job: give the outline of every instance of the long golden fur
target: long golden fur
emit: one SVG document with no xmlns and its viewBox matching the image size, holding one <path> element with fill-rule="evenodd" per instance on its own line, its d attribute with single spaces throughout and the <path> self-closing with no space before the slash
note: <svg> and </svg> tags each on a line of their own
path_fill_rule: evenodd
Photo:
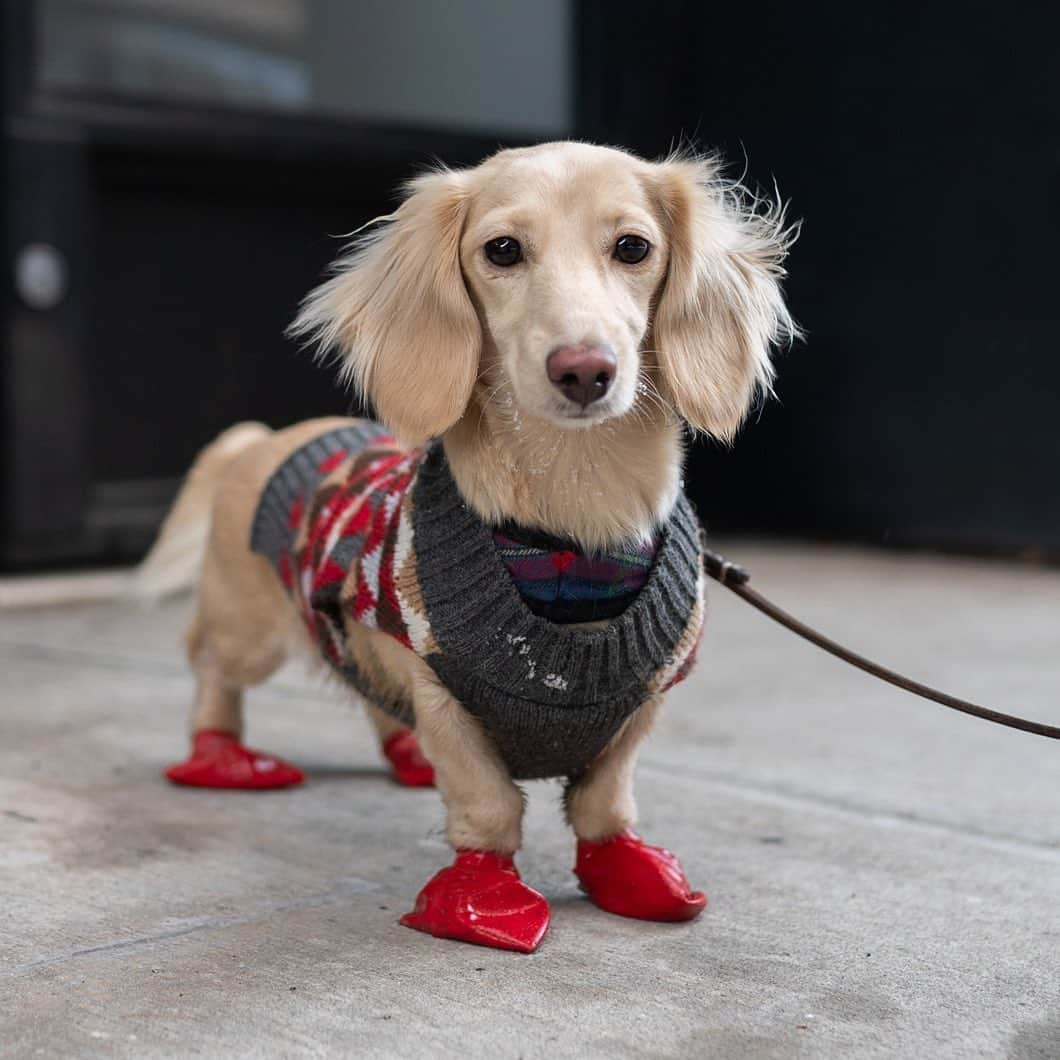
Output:
<svg viewBox="0 0 1060 1060">
<path fill-rule="evenodd" d="M 568 142 L 500 152 L 471 170 L 430 172 L 411 181 L 401 206 L 336 263 L 332 277 L 307 298 L 291 331 L 338 357 L 343 373 L 402 441 L 442 438 L 459 489 L 469 505 L 487 521 L 511 520 L 578 541 L 587 551 L 648 534 L 669 515 L 680 485 L 683 425 L 722 440 L 731 439 L 757 393 L 770 387 L 770 347 L 795 333 L 778 285 L 791 233 L 780 209 L 766 207 L 721 177 L 714 159 L 676 156 L 654 164 L 615 149 Z M 195 543 L 206 542 L 188 651 L 199 681 L 192 727 L 241 730 L 241 689 L 268 677 L 299 640 L 294 612 L 267 560 L 248 551 L 249 525 L 260 493 L 273 470 L 301 443 L 333 422 L 314 421 L 273 433 L 257 425 L 233 429 L 204 452 L 141 574 L 143 586 L 166 589 L 191 573 Z M 378 680 L 407 694 L 415 706 L 417 735 L 436 772 L 453 846 L 512 853 L 519 846 L 523 799 L 485 735 L 421 660 L 384 634 L 358 626 L 349 649 Z M 567 792 L 568 817 L 578 837 L 596 841 L 633 825 L 632 763 L 659 705 L 654 698 L 635 713 L 605 752 Z M 604 400 L 574 408 L 545 377 L 548 352 L 564 344 L 607 345 L 616 355 L 615 379 Z M 519 268 L 501 269 L 487 261 L 482 246 L 498 236 L 515 236 L 526 256 Z M 640 265 L 616 262 L 611 249 L 623 233 L 646 239 L 652 250 Z M 371 709 L 384 739 L 396 724 Z"/>
</svg>

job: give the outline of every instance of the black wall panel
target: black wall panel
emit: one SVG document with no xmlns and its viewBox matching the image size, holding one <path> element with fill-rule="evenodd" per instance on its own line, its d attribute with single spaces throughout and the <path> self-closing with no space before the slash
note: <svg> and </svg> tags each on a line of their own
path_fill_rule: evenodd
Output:
<svg viewBox="0 0 1060 1060">
<path fill-rule="evenodd" d="M 1054 54 L 1060 26 L 1058 5 L 1019 3 L 793 4 L 770 0 L 754 5 L 676 3 L 648 6 L 621 1 L 585 5 L 581 36 L 587 54 L 584 126 L 591 135 L 660 155 L 682 133 L 726 153 L 735 174 L 768 191 L 775 179 L 805 228 L 790 261 L 789 293 L 808 340 L 780 358 L 777 397 L 751 422 L 731 453 L 700 447 L 690 477 L 704 515 L 716 527 L 966 549 L 1060 553 L 1060 265 L 1060 67 Z"/>
</svg>

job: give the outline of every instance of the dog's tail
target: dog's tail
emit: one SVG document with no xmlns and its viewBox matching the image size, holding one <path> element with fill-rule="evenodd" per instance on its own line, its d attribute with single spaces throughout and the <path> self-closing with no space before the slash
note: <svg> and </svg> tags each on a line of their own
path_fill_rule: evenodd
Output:
<svg viewBox="0 0 1060 1060">
<path fill-rule="evenodd" d="M 154 544 L 134 574 L 130 588 L 131 595 L 146 603 L 195 587 L 200 575 L 209 533 L 213 500 L 223 472 L 236 455 L 273 432 L 262 423 L 244 422 L 230 427 L 200 452 L 185 480 Z"/>
</svg>

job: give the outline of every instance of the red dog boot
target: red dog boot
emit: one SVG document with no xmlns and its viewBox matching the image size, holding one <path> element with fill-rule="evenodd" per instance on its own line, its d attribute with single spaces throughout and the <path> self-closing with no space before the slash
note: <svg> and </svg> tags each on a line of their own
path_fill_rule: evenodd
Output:
<svg viewBox="0 0 1060 1060">
<path fill-rule="evenodd" d="M 303 783 L 304 775 L 299 769 L 279 758 L 244 747 L 235 735 L 226 731 L 209 729 L 194 733 L 192 754 L 187 761 L 171 766 L 165 771 L 165 776 L 176 784 L 214 788 L 259 790 L 281 788 Z"/>
<path fill-rule="evenodd" d="M 645 844 L 634 832 L 628 830 L 610 839 L 598 842 L 578 841 L 575 871 L 583 889 L 600 909 L 623 916 L 654 921 L 681 921 L 695 919 L 707 904 L 703 892 L 693 892 L 676 856 L 666 850 Z"/>
<path fill-rule="evenodd" d="M 433 768 L 423 754 L 414 733 L 411 729 L 403 729 L 394 733 L 386 739 L 383 745 L 383 752 L 390 763 L 393 779 L 401 785 L 413 787 L 429 787 L 434 785 L 435 780 Z"/>
<path fill-rule="evenodd" d="M 522 882 L 511 857 L 491 852 L 463 850 L 458 852 L 454 864 L 438 872 L 418 895 L 413 911 L 400 918 L 400 924 L 443 938 L 450 938 L 490 947 L 529 953 L 537 948 L 550 925 L 550 910 L 545 898 Z"/>
</svg>

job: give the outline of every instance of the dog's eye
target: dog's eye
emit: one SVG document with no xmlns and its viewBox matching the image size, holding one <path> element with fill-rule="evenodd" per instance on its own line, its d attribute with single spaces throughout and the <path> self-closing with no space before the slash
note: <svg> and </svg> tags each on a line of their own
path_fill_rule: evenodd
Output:
<svg viewBox="0 0 1060 1060">
<path fill-rule="evenodd" d="M 628 264 L 637 264 L 644 260 L 652 247 L 647 240 L 637 236 L 626 235 L 619 238 L 615 244 L 614 255 L 619 261 Z"/>
<path fill-rule="evenodd" d="M 487 242 L 484 247 L 487 258 L 492 263 L 501 267 L 510 267 L 522 260 L 522 249 L 518 241 L 510 237 L 498 237 Z"/>
</svg>

